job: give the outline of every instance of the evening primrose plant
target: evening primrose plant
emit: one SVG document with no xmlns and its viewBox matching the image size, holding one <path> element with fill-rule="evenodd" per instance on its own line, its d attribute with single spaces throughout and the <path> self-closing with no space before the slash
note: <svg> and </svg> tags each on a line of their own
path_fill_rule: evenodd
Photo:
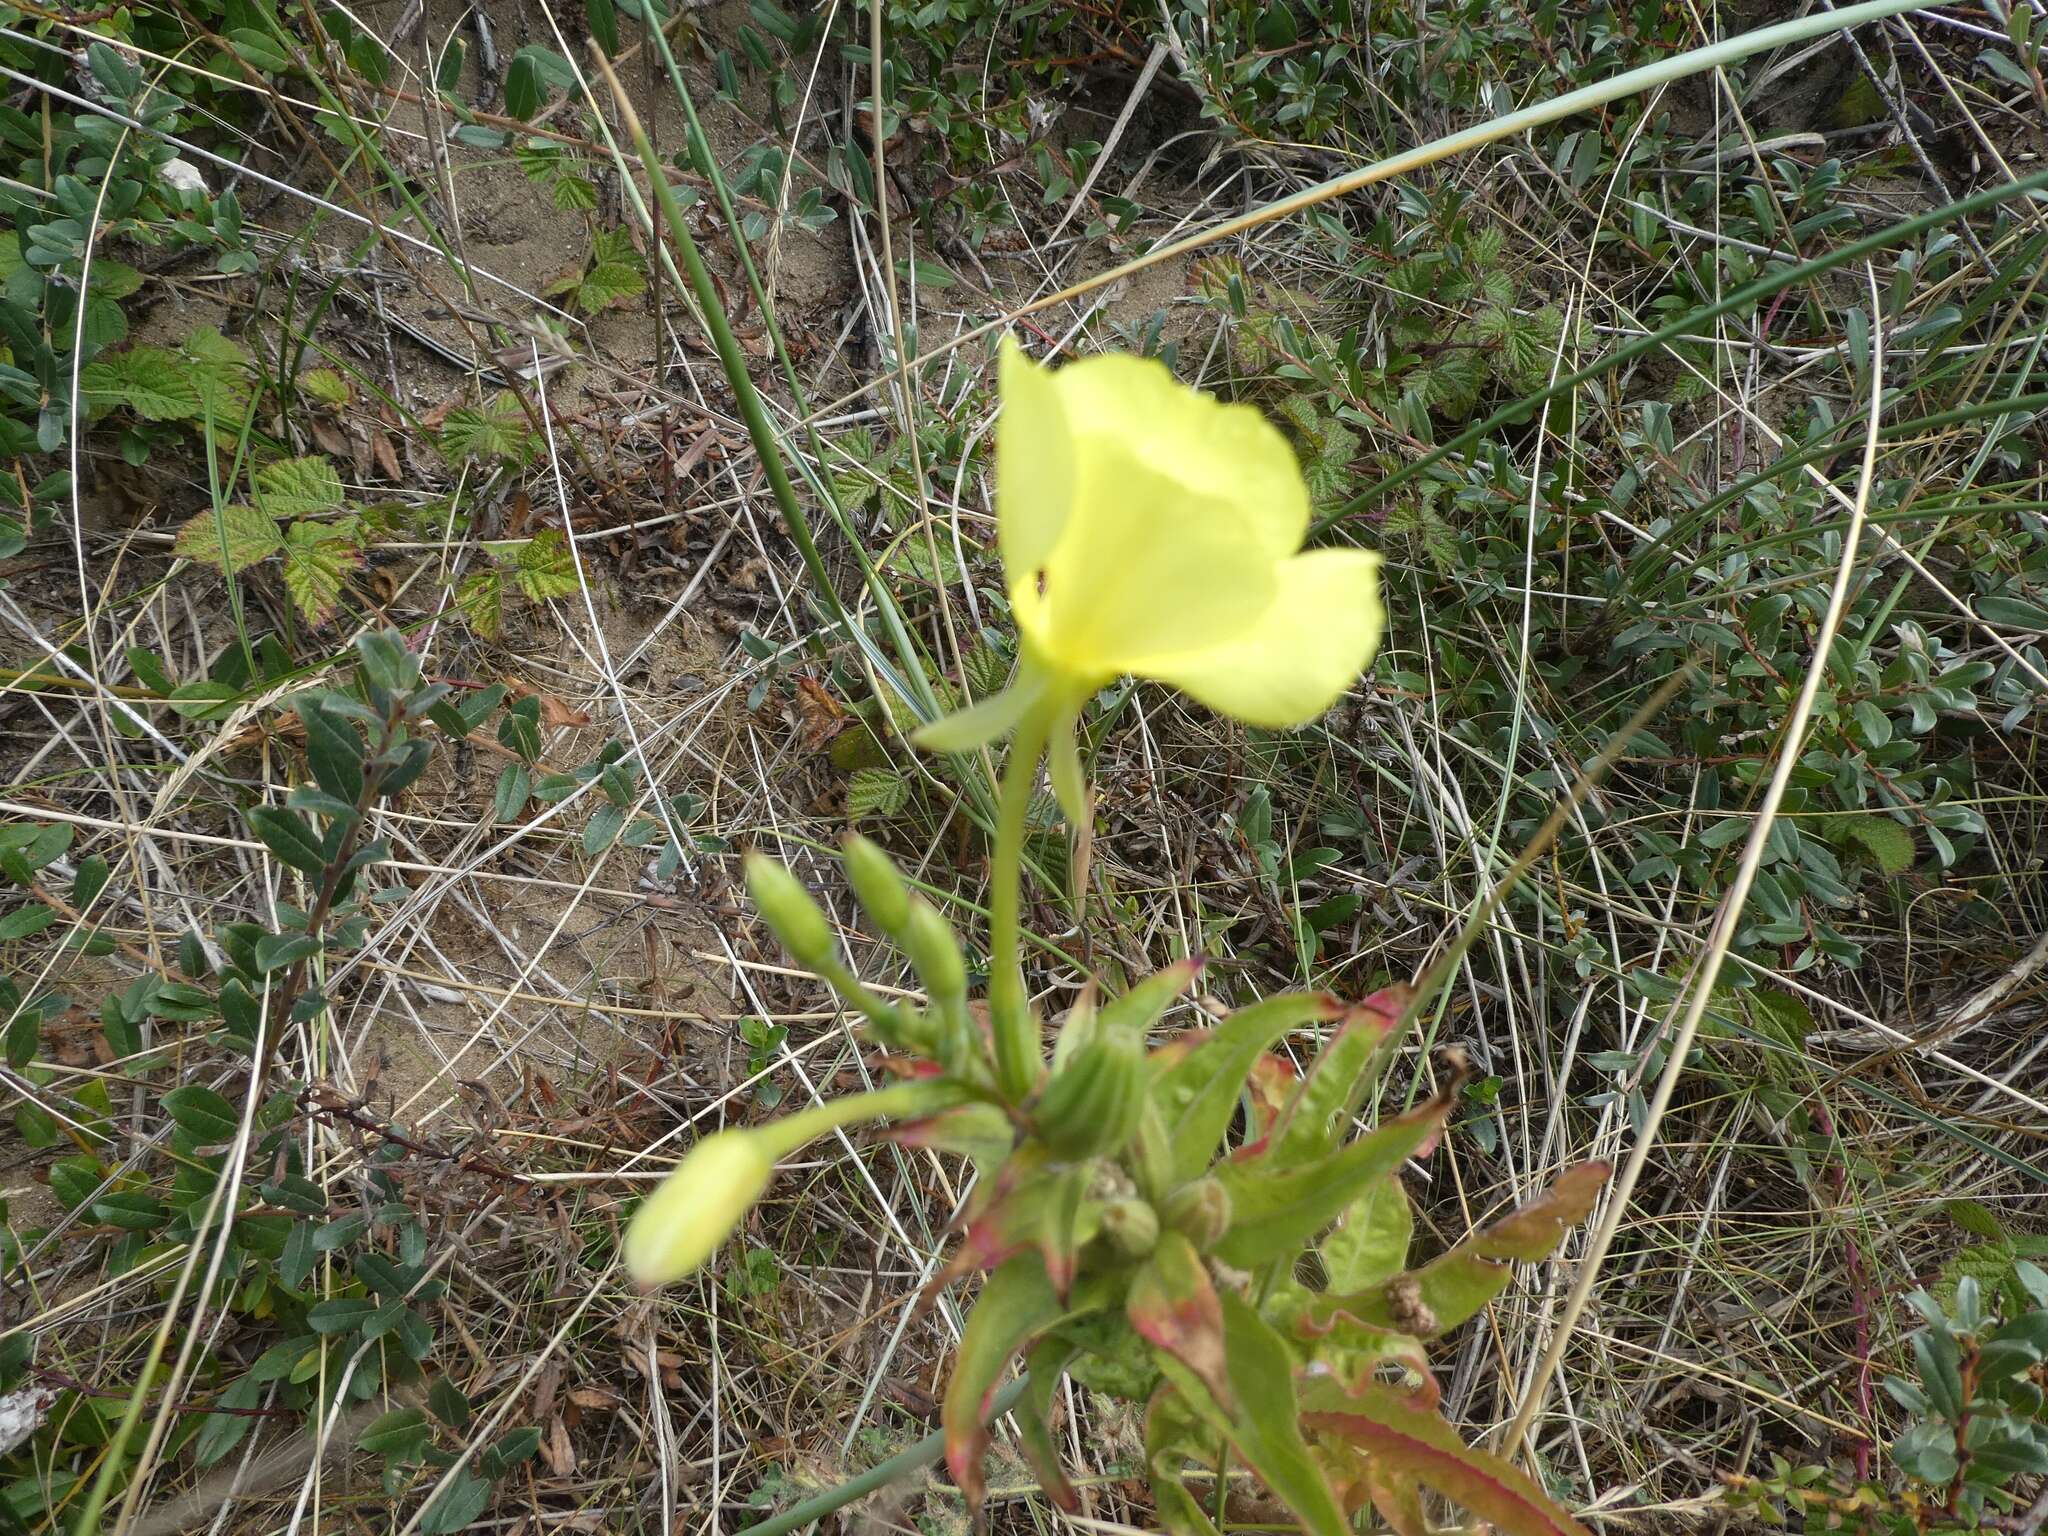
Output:
<svg viewBox="0 0 2048 1536">
<path fill-rule="evenodd" d="M 1046 371 L 1008 343 L 1000 361 L 996 518 L 1021 659 L 1008 689 L 920 731 L 925 748 L 958 753 L 1008 739 L 993 845 L 987 1006 L 972 1007 L 959 937 L 877 846 L 855 835 L 844 846 L 847 876 L 874 926 L 902 950 L 923 982 L 923 1004 L 882 998 L 852 974 L 818 905 L 784 866 L 755 855 L 746 866 L 752 900 L 793 956 L 860 1013 L 898 1071 L 895 1085 L 701 1141 L 633 1217 L 623 1257 L 641 1284 L 670 1284 L 705 1264 L 768 1187 L 776 1163 L 818 1136 L 864 1120 L 887 1120 L 898 1143 L 967 1157 L 977 1172 L 957 1248 L 927 1293 L 983 1273 L 942 1410 L 952 1477 L 978 1514 L 994 1395 L 1014 1359 L 1028 1367 L 1016 1410 L 1024 1452 L 1053 1501 L 1077 1508 L 1048 1424 L 1060 1377 L 1146 1405 L 1145 1455 L 1159 1517 L 1169 1531 L 1214 1536 L 1224 1510 L 1205 1510 L 1186 1486 L 1190 1471 L 1250 1471 L 1313 1536 L 1345 1536 L 1368 1505 L 1401 1536 L 1421 1536 L 1430 1490 L 1504 1531 L 1558 1535 L 1583 1529 L 1508 1463 L 1466 1446 L 1439 1414 L 1425 1344 L 1467 1320 L 1587 1213 L 1608 1171 L 1599 1164 L 1567 1170 L 1548 1193 L 1416 1269 L 1406 1264 L 1412 1221 L 1399 1170 L 1439 1142 L 1464 1078 L 1460 1061 L 1441 1062 L 1435 1097 L 1360 1134 L 1356 1126 L 1411 1020 L 1415 995 L 1399 986 L 1353 1004 L 1319 992 L 1278 995 L 1154 1046 L 1149 1031 L 1200 973 L 1195 959 L 1170 965 L 1108 1001 L 1086 991 L 1047 1052 L 1020 961 L 1021 854 L 1028 807 L 1044 761 L 1069 821 L 1082 825 L 1088 803 L 1073 732 L 1079 710 L 1100 687 L 1126 674 L 1170 684 L 1224 714 L 1267 729 L 1303 724 L 1334 703 L 1372 658 L 1382 626 L 1376 556 L 1355 549 L 1304 549 L 1310 498 L 1284 437 L 1256 411 L 1183 388 L 1159 362 L 1109 355 Z M 1276 1048 L 1303 1031 L 1322 1042 L 1305 1073 Z"/>
</svg>

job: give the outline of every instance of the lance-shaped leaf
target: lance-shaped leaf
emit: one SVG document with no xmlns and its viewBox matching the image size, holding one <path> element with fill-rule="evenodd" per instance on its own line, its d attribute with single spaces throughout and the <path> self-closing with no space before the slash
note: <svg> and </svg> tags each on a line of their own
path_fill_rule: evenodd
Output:
<svg viewBox="0 0 2048 1536">
<path fill-rule="evenodd" d="M 1102 1202 L 1088 1198 L 1089 1165 L 1047 1165 L 1035 1148 L 1012 1155 L 997 1178 L 984 1185 L 969 1209 L 963 1241 L 944 1267 L 926 1287 L 923 1304 L 929 1304 L 946 1285 L 966 1274 L 994 1269 L 1026 1249 L 1035 1248 L 1051 1285 L 1063 1296 L 1071 1286 L 1080 1250 L 1099 1231 Z"/>
<path fill-rule="evenodd" d="M 1194 1413 L 1172 1386 L 1162 1385 L 1151 1399 L 1145 1423 L 1145 1452 L 1156 1517 L 1169 1536 L 1219 1536 L 1217 1528 L 1184 1483 L 1183 1471 L 1192 1454 L 1190 1445 L 1196 1430 Z"/>
<path fill-rule="evenodd" d="M 1202 969 L 1203 961 L 1197 957 L 1174 962 L 1145 977 L 1120 996 L 1101 1006 L 1097 1016 L 1098 1027 L 1111 1032 L 1130 1031 L 1141 1034 L 1150 1029 L 1164 1011 L 1191 985 Z"/>
<path fill-rule="evenodd" d="M 942 1410 L 947 1465 L 971 1510 L 978 1511 L 986 1492 L 983 1462 L 990 1438 L 987 1424 L 992 1396 L 1012 1357 L 1065 1315 L 1066 1311 L 1035 1255 L 1024 1254 L 1008 1261 L 989 1278 L 969 1314 Z"/>
<path fill-rule="evenodd" d="M 1219 1403 L 1230 1408 L 1234 1403 L 1227 1376 L 1223 1316 L 1218 1295 L 1193 1243 L 1180 1232 L 1167 1231 L 1134 1277 L 1126 1303 L 1126 1315 L 1139 1335 L 1197 1375 Z"/>
<path fill-rule="evenodd" d="M 1173 1356 L 1162 1351 L 1156 1356 L 1169 1382 L 1205 1424 L 1226 1438 L 1239 1455 L 1299 1520 L 1307 1536 L 1348 1536 L 1349 1525 L 1330 1485 L 1310 1451 L 1299 1423 L 1293 1360 L 1283 1339 L 1235 1291 L 1220 1292 L 1229 1384 L 1234 1402 L 1230 1407 L 1219 1401 L 1200 1377 Z"/>
<path fill-rule="evenodd" d="M 1364 1290 L 1318 1297 L 1304 1317 L 1304 1328 L 1320 1334 L 1344 1320 L 1376 1328 L 1392 1328 L 1426 1337 L 1445 1332 L 1469 1319 L 1504 1289 L 1511 1276 L 1510 1263 L 1539 1261 L 1553 1251 L 1567 1228 L 1584 1220 L 1611 1172 L 1608 1164 L 1593 1162 L 1564 1171 L 1544 1195 L 1470 1237 L 1423 1268 Z"/>
<path fill-rule="evenodd" d="M 1420 1412 L 1402 1395 L 1371 1384 L 1350 1392 L 1333 1382 L 1316 1379 L 1303 1388 L 1301 1423 L 1308 1431 L 1344 1439 L 1373 1461 L 1373 1482 L 1386 1485 L 1397 1496 L 1393 1509 L 1374 1500 L 1397 1531 L 1414 1506 L 1412 1493 L 1402 1492 L 1402 1484 L 1422 1483 L 1510 1536 L 1590 1536 L 1585 1527 L 1552 1503 L 1532 1479 L 1496 1456 L 1464 1445 L 1450 1425 L 1435 1414 Z"/>
<path fill-rule="evenodd" d="M 1398 985 L 1381 990 L 1346 1012 L 1335 1036 L 1322 1048 L 1283 1116 L 1276 1147 L 1289 1162 L 1326 1154 L 1345 1139 L 1351 1121 L 1391 1059 L 1396 1027 L 1413 991 L 1408 986 Z"/>
<path fill-rule="evenodd" d="M 1221 1164 L 1214 1175 L 1231 1196 L 1232 1226 L 1215 1251 L 1226 1264 L 1257 1269 L 1294 1255 L 1352 1204 L 1372 1182 L 1390 1173 L 1438 1134 L 1454 1100 L 1449 1093 L 1378 1128 L 1321 1160 L 1283 1168 L 1272 1150 L 1259 1157 Z"/>
<path fill-rule="evenodd" d="M 1064 1470 L 1051 1430 L 1051 1415 L 1055 1395 L 1066 1366 L 1076 1352 L 1072 1345 L 1057 1337 L 1045 1337 L 1030 1349 L 1025 1360 L 1029 1382 L 1014 1411 L 1019 1427 L 1020 1448 L 1038 1478 L 1043 1492 L 1062 1510 L 1072 1514 L 1080 1510 L 1080 1500 Z"/>
<path fill-rule="evenodd" d="M 1374 1181 L 1345 1211 L 1341 1223 L 1318 1244 L 1330 1290 L 1348 1292 L 1378 1285 L 1404 1270 L 1413 1232 L 1413 1215 L 1398 1172 Z"/>
<path fill-rule="evenodd" d="M 1178 1184 L 1199 1177 L 1212 1162 L 1235 1113 L 1243 1084 L 1254 1062 L 1283 1036 L 1304 1024 L 1339 1017 L 1343 1005 L 1327 994 L 1288 993 L 1237 1011 L 1168 1066 L 1153 1084 L 1153 1097 L 1169 1130 L 1173 1179 Z"/>
</svg>

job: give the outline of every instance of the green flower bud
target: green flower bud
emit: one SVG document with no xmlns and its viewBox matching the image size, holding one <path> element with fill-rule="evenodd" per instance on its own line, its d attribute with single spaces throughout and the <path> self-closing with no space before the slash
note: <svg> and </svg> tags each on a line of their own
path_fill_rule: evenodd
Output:
<svg viewBox="0 0 2048 1536">
<path fill-rule="evenodd" d="M 863 908 L 887 936 L 901 943 L 911 918 L 911 908 L 908 890 L 893 860 L 874 842 L 853 832 L 847 836 L 843 845 L 843 858 L 848 877 Z"/>
<path fill-rule="evenodd" d="M 782 863 L 751 853 L 745 861 L 746 884 L 758 911 L 800 966 L 816 971 L 837 963 L 837 948 L 826 915 L 793 874 Z"/>
<path fill-rule="evenodd" d="M 688 1276 L 702 1266 L 728 1238 L 768 1186 L 775 1164 L 772 1147 L 758 1132 L 728 1130 L 699 1141 L 681 1163 L 636 1210 L 624 1237 L 623 1254 L 629 1273 L 643 1288 L 667 1284 Z"/>
<path fill-rule="evenodd" d="M 1166 1217 L 1169 1225 L 1187 1237 L 1199 1251 L 1207 1251 L 1228 1232 L 1233 1217 L 1228 1190 L 1216 1178 L 1203 1178 L 1176 1190 L 1167 1202 Z"/>
<path fill-rule="evenodd" d="M 923 981 L 927 993 L 936 1004 L 952 998 L 964 998 L 967 988 L 967 970 L 959 939 L 945 918 L 929 903 L 920 898 L 909 901 L 907 916 L 900 943 Z"/>
<path fill-rule="evenodd" d="M 1113 1201 L 1104 1207 L 1101 1214 L 1101 1230 L 1123 1254 L 1133 1259 L 1144 1258 L 1156 1247 L 1162 1229 L 1158 1216 L 1150 1205 L 1135 1197 Z"/>
</svg>

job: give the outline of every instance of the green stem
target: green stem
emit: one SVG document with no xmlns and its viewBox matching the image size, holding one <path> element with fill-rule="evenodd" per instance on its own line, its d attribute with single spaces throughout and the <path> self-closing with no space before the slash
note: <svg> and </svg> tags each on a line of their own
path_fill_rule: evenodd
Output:
<svg viewBox="0 0 2048 1536">
<path fill-rule="evenodd" d="M 1028 811 L 1049 726 L 1049 710 L 1042 703 L 1023 718 L 1014 737 L 1001 784 L 990 874 L 990 963 L 989 1004 L 998 1090 L 1013 1104 L 1020 1102 L 1035 1088 L 1043 1065 L 1041 1045 L 1030 1012 L 1020 959 L 1023 842 Z"/>
<path fill-rule="evenodd" d="M 945 1450 L 944 1430 L 934 1432 L 922 1440 L 864 1472 L 763 1521 L 742 1529 L 735 1536 L 782 1536 L 823 1519 L 856 1500 L 939 1461 Z M 993 1420 L 1008 1412 L 1025 1391 L 1030 1377 L 1021 1376 L 996 1393 L 989 1406 L 988 1419 Z"/>
<path fill-rule="evenodd" d="M 964 1097 L 956 1086 L 938 1079 L 921 1079 L 826 1102 L 787 1116 L 746 1134 L 761 1136 L 772 1148 L 776 1161 L 791 1155 L 806 1144 L 830 1132 L 865 1120 L 916 1118 L 956 1104 Z"/>
<path fill-rule="evenodd" d="M 593 41 L 591 52 L 604 75 L 623 124 L 646 171 L 669 234 L 680 256 L 722 367 L 752 439 L 758 458 L 789 532 L 832 619 L 844 626 L 848 624 L 847 614 L 833 586 L 789 476 L 781 444 L 729 324 L 721 298 L 682 215 L 661 160 L 603 52 Z"/>
</svg>

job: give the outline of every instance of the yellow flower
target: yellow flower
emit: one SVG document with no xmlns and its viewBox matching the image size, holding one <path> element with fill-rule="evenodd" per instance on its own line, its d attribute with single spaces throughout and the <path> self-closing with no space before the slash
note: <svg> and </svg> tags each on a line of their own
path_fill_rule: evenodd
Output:
<svg viewBox="0 0 2048 1536">
<path fill-rule="evenodd" d="M 996 457 L 998 541 L 1024 657 L 1019 676 L 1006 692 L 922 729 L 918 741 L 935 750 L 960 751 L 1004 734 L 1040 710 L 1052 729 L 1055 780 L 1078 792 L 1078 763 L 1061 763 L 1068 722 L 1091 693 L 1126 673 L 1166 683 L 1226 715 L 1269 729 L 1300 725 L 1330 707 L 1359 674 L 1376 650 L 1382 624 L 1377 555 L 1348 547 L 1302 551 L 1310 520 L 1310 497 L 1285 437 L 1252 406 L 1228 405 L 1178 383 L 1162 363 L 1110 354 L 1049 371 L 1032 363 L 1012 340 L 1001 355 Z"/>
<path fill-rule="evenodd" d="M 755 1131 L 721 1131 L 700 1141 L 634 1214 L 624 1240 L 623 1251 L 628 1271 L 640 1286 L 656 1286 L 682 1279 L 700 1268 L 726 1240 L 765 1190 L 774 1170 L 775 1154 L 766 1137 Z"/>
</svg>

